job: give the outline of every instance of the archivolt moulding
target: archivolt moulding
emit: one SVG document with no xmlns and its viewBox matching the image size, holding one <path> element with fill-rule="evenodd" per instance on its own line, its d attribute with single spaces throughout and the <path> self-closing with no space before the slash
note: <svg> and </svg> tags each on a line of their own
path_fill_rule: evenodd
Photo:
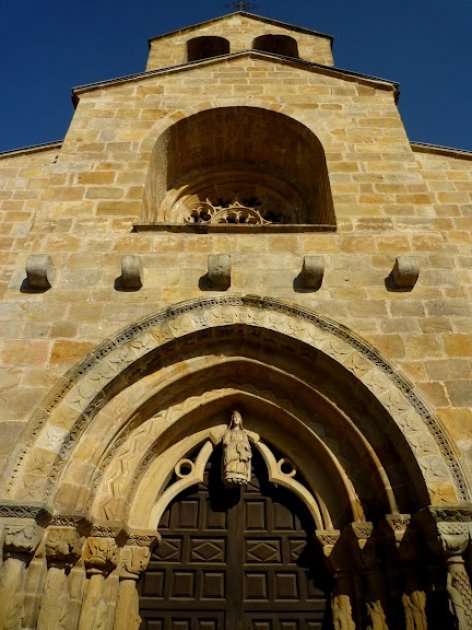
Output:
<svg viewBox="0 0 472 630">
<path fill-rule="evenodd" d="M 464 502 L 470 499 L 469 487 L 454 451 L 439 421 L 430 413 L 411 385 L 370 346 L 345 328 L 312 312 L 279 301 L 256 297 L 227 296 L 201 299 L 176 305 L 154 316 L 147 317 L 98 347 L 62 379 L 35 413 L 28 424 L 19 452 L 13 453 L 3 476 L 7 481 L 5 492 L 8 498 L 26 499 L 47 497 L 51 488 L 56 485 L 62 469 L 76 443 L 96 414 L 107 402 L 111 396 L 125 386 L 122 376 L 138 378 L 150 360 L 155 361 L 156 353 L 163 352 L 169 342 L 187 338 L 198 332 L 207 331 L 210 336 L 222 329 L 237 326 L 247 327 L 257 336 L 259 330 L 277 331 L 289 341 L 294 340 L 329 357 L 353 375 L 385 409 L 415 453 L 414 445 L 421 442 L 422 447 L 416 450 L 416 459 L 433 504 Z"/>
</svg>

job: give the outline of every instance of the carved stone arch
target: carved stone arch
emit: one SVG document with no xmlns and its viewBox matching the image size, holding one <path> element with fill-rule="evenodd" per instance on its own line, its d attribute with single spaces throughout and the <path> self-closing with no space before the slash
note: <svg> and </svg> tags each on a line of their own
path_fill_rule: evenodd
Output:
<svg viewBox="0 0 472 630">
<path fill-rule="evenodd" d="M 181 454 L 189 445 L 188 440 L 182 445 L 176 444 L 170 457 L 165 457 L 167 470 L 160 477 L 156 495 L 156 500 L 151 510 L 146 510 L 150 518 L 145 522 L 130 523 L 133 529 L 145 528 L 151 530 L 158 530 L 159 523 L 162 515 L 172 500 L 189 488 L 203 481 L 205 467 L 215 447 L 221 444 L 226 425 L 219 425 L 208 431 L 198 434 L 197 454 L 190 460 L 188 451 L 183 458 Z M 284 472 L 282 466 L 286 458 L 277 458 L 270 447 L 260 439 L 259 434 L 248 432 L 249 439 L 253 446 L 261 455 L 267 470 L 269 483 L 276 483 L 290 491 L 302 501 L 310 514 L 317 529 L 326 529 L 331 527 L 327 510 L 318 497 L 311 493 L 309 489 L 301 482 L 295 478 L 298 472 L 295 466 L 290 462 L 290 472 Z M 139 497 L 130 510 L 131 514 L 140 515 Z M 173 476 L 172 471 L 177 479 L 167 482 Z M 183 472 L 184 465 L 188 469 Z M 195 451 L 194 445 L 191 450 Z M 145 485 L 149 485 L 148 480 Z"/>
<path fill-rule="evenodd" d="M 157 528 L 162 539 L 138 585 L 140 609 L 144 624 L 167 627 L 166 620 L 184 625 L 187 620 L 199 627 L 227 628 L 244 627 L 270 627 L 267 617 L 282 616 L 281 627 L 317 628 L 322 620 L 325 629 L 331 628 L 329 608 L 331 580 L 315 537 L 315 530 L 321 519 L 314 499 L 296 479 L 296 470 L 281 473 L 275 456 L 256 434 L 249 433 L 253 454 L 252 473 L 246 484 L 236 489 L 224 487 L 222 476 L 224 450 L 220 442 L 228 426 L 222 425 L 212 430 L 211 439 L 199 444 L 194 452 L 177 464 L 176 471 L 180 471 L 179 464 L 188 467 L 187 473 L 171 480 L 156 507 L 151 526 Z M 182 601 L 179 584 L 182 575 L 197 587 Z M 209 583 L 216 584 L 216 588 L 208 589 Z M 281 581 L 290 583 L 281 589 Z"/>
<path fill-rule="evenodd" d="M 255 38 L 252 44 L 252 48 L 258 50 L 281 55 L 286 57 L 299 58 L 298 44 L 296 39 L 287 35 L 273 34 L 265 34 L 267 35 L 262 35 Z"/>
<path fill-rule="evenodd" d="M 336 223 L 326 160 L 322 143 L 313 130 L 297 119 L 300 115 L 285 107 L 249 106 L 242 103 L 226 107 L 201 108 L 197 106 L 188 112 L 180 112 L 169 120 L 161 120 L 143 145 L 151 157 L 143 199 L 143 221 L 147 223 L 228 224 L 238 223 L 253 224 L 279 223 L 286 224 L 318 224 L 334 230 Z"/>
<path fill-rule="evenodd" d="M 283 361 L 289 352 L 295 365 L 300 365 L 300 377 L 306 378 L 308 363 L 317 367 L 316 381 L 322 384 L 317 400 L 329 399 L 333 392 L 328 386 L 336 369 L 337 390 L 340 383 L 351 383 L 348 394 L 354 401 L 352 413 L 360 424 L 362 418 L 355 410 L 363 401 L 369 417 L 361 427 L 374 454 L 378 451 L 374 436 L 386 427 L 382 439 L 389 437 L 397 443 L 398 465 L 404 478 L 410 476 L 423 484 L 424 492 L 417 495 L 416 509 L 428 504 L 455 503 L 468 500 L 468 486 L 452 447 L 439 422 L 428 410 L 409 384 L 367 344 L 337 324 L 307 311 L 274 300 L 238 297 L 204 299 L 178 305 L 159 314 L 145 319 L 99 347 L 61 380 L 29 421 L 22 451 L 13 453 L 4 475 L 7 496 L 18 501 L 59 496 L 64 471 L 75 452 L 82 449 L 82 469 L 85 475 L 92 465 L 84 454 L 93 450 L 87 443 L 89 431 L 100 414 L 106 425 L 107 409 L 123 391 L 167 366 L 169 379 L 172 365 L 184 351 L 203 356 L 215 345 L 244 340 L 246 344 L 267 354 L 271 344 L 276 344 Z M 125 414 L 125 429 L 133 432 L 133 414 Z M 90 492 L 90 488 L 81 488 L 77 495 Z M 155 398 L 147 411 L 154 412 Z M 325 435 L 324 441 L 329 447 L 331 438 Z M 126 432 L 117 441 L 126 442 Z M 144 424 L 141 429 L 144 433 L 149 428 Z M 262 384 L 258 383 L 256 389 L 263 390 Z M 384 487 L 388 491 L 388 478 Z"/>
<path fill-rule="evenodd" d="M 225 38 L 217 36 L 200 36 L 187 40 L 187 60 L 190 62 L 214 57 L 227 54 L 230 52 L 230 42 Z"/>
</svg>

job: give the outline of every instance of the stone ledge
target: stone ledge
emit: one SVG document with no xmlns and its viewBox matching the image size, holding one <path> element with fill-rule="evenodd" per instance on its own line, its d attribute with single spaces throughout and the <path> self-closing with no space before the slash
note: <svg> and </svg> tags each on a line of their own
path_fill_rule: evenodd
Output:
<svg viewBox="0 0 472 630">
<path fill-rule="evenodd" d="M 241 224 L 237 225 L 219 224 L 186 224 L 164 223 L 134 223 L 132 232 L 165 232 L 182 233 L 205 234 L 211 233 L 244 234 L 262 234 L 295 233 L 320 232 L 335 232 L 338 226 L 323 224 L 275 224 L 253 225 Z"/>
</svg>

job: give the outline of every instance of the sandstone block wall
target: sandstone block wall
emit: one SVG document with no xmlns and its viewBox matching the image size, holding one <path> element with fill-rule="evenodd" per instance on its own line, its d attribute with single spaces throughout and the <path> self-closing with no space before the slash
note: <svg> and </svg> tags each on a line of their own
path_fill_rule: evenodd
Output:
<svg viewBox="0 0 472 630">
<path fill-rule="evenodd" d="M 210 36 L 224 37 L 230 41 L 230 53 L 251 49 L 255 38 L 262 35 L 279 35 L 294 36 L 294 29 L 268 20 L 255 20 L 241 14 L 226 17 L 223 25 L 218 19 L 155 38 L 150 40 L 150 50 L 146 69 L 148 71 L 180 64 L 187 63 L 187 41 L 193 37 Z M 328 66 L 333 66 L 333 60 L 330 37 L 322 34 L 316 35 L 312 32 L 301 29 L 296 29 L 296 36 L 300 58 L 312 62 Z"/>
<path fill-rule="evenodd" d="M 446 426 L 463 460 L 472 465 L 472 403 L 470 382 L 472 369 L 471 278 L 472 156 L 434 153 L 410 145 L 395 104 L 394 87 L 385 82 L 356 79 L 330 69 L 310 69 L 249 55 L 221 61 L 207 61 L 186 69 L 80 90 L 78 107 L 62 147 L 0 156 L 1 263 L 0 356 L 2 366 L 0 463 L 6 458 L 32 412 L 58 378 L 99 343 L 140 318 L 177 302 L 202 296 L 201 278 L 207 273 L 209 254 L 231 254 L 231 293 L 265 295 L 300 304 L 345 325 L 372 344 L 417 387 L 418 392 Z M 299 120 L 319 138 L 325 151 L 337 223 L 335 233 L 225 233 L 209 234 L 132 231 L 142 219 L 144 189 L 149 172 L 152 150 L 161 133 L 177 120 L 212 107 L 242 105 L 270 109 Z M 58 273 L 53 288 L 41 294 L 24 290 L 26 256 L 34 252 L 52 256 Z M 414 256 L 420 267 L 420 278 L 411 292 L 395 291 L 387 279 L 398 255 Z M 143 268 L 143 288 L 138 291 L 121 291 L 117 283 L 122 255 L 140 256 Z M 323 256 L 325 274 L 319 291 L 303 291 L 296 282 L 305 256 Z M 152 42 L 149 69 L 182 62 L 177 44 L 187 38 L 186 32 L 170 42 L 163 39 Z M 243 17 L 229 21 L 228 29 L 245 34 Z M 200 32 L 211 32 L 212 24 Z M 162 56 L 165 44 L 169 57 Z"/>
</svg>

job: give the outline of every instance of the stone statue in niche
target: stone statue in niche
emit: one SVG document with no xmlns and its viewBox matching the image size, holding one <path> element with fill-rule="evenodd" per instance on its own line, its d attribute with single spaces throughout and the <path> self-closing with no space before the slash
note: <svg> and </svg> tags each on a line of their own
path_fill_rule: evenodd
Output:
<svg viewBox="0 0 472 630">
<path fill-rule="evenodd" d="M 247 433 L 243 427 L 242 416 L 236 409 L 232 414 L 231 419 L 225 432 L 223 438 L 223 479 L 226 487 L 230 488 L 247 485 L 251 477 L 251 460 L 252 452 Z"/>
</svg>

